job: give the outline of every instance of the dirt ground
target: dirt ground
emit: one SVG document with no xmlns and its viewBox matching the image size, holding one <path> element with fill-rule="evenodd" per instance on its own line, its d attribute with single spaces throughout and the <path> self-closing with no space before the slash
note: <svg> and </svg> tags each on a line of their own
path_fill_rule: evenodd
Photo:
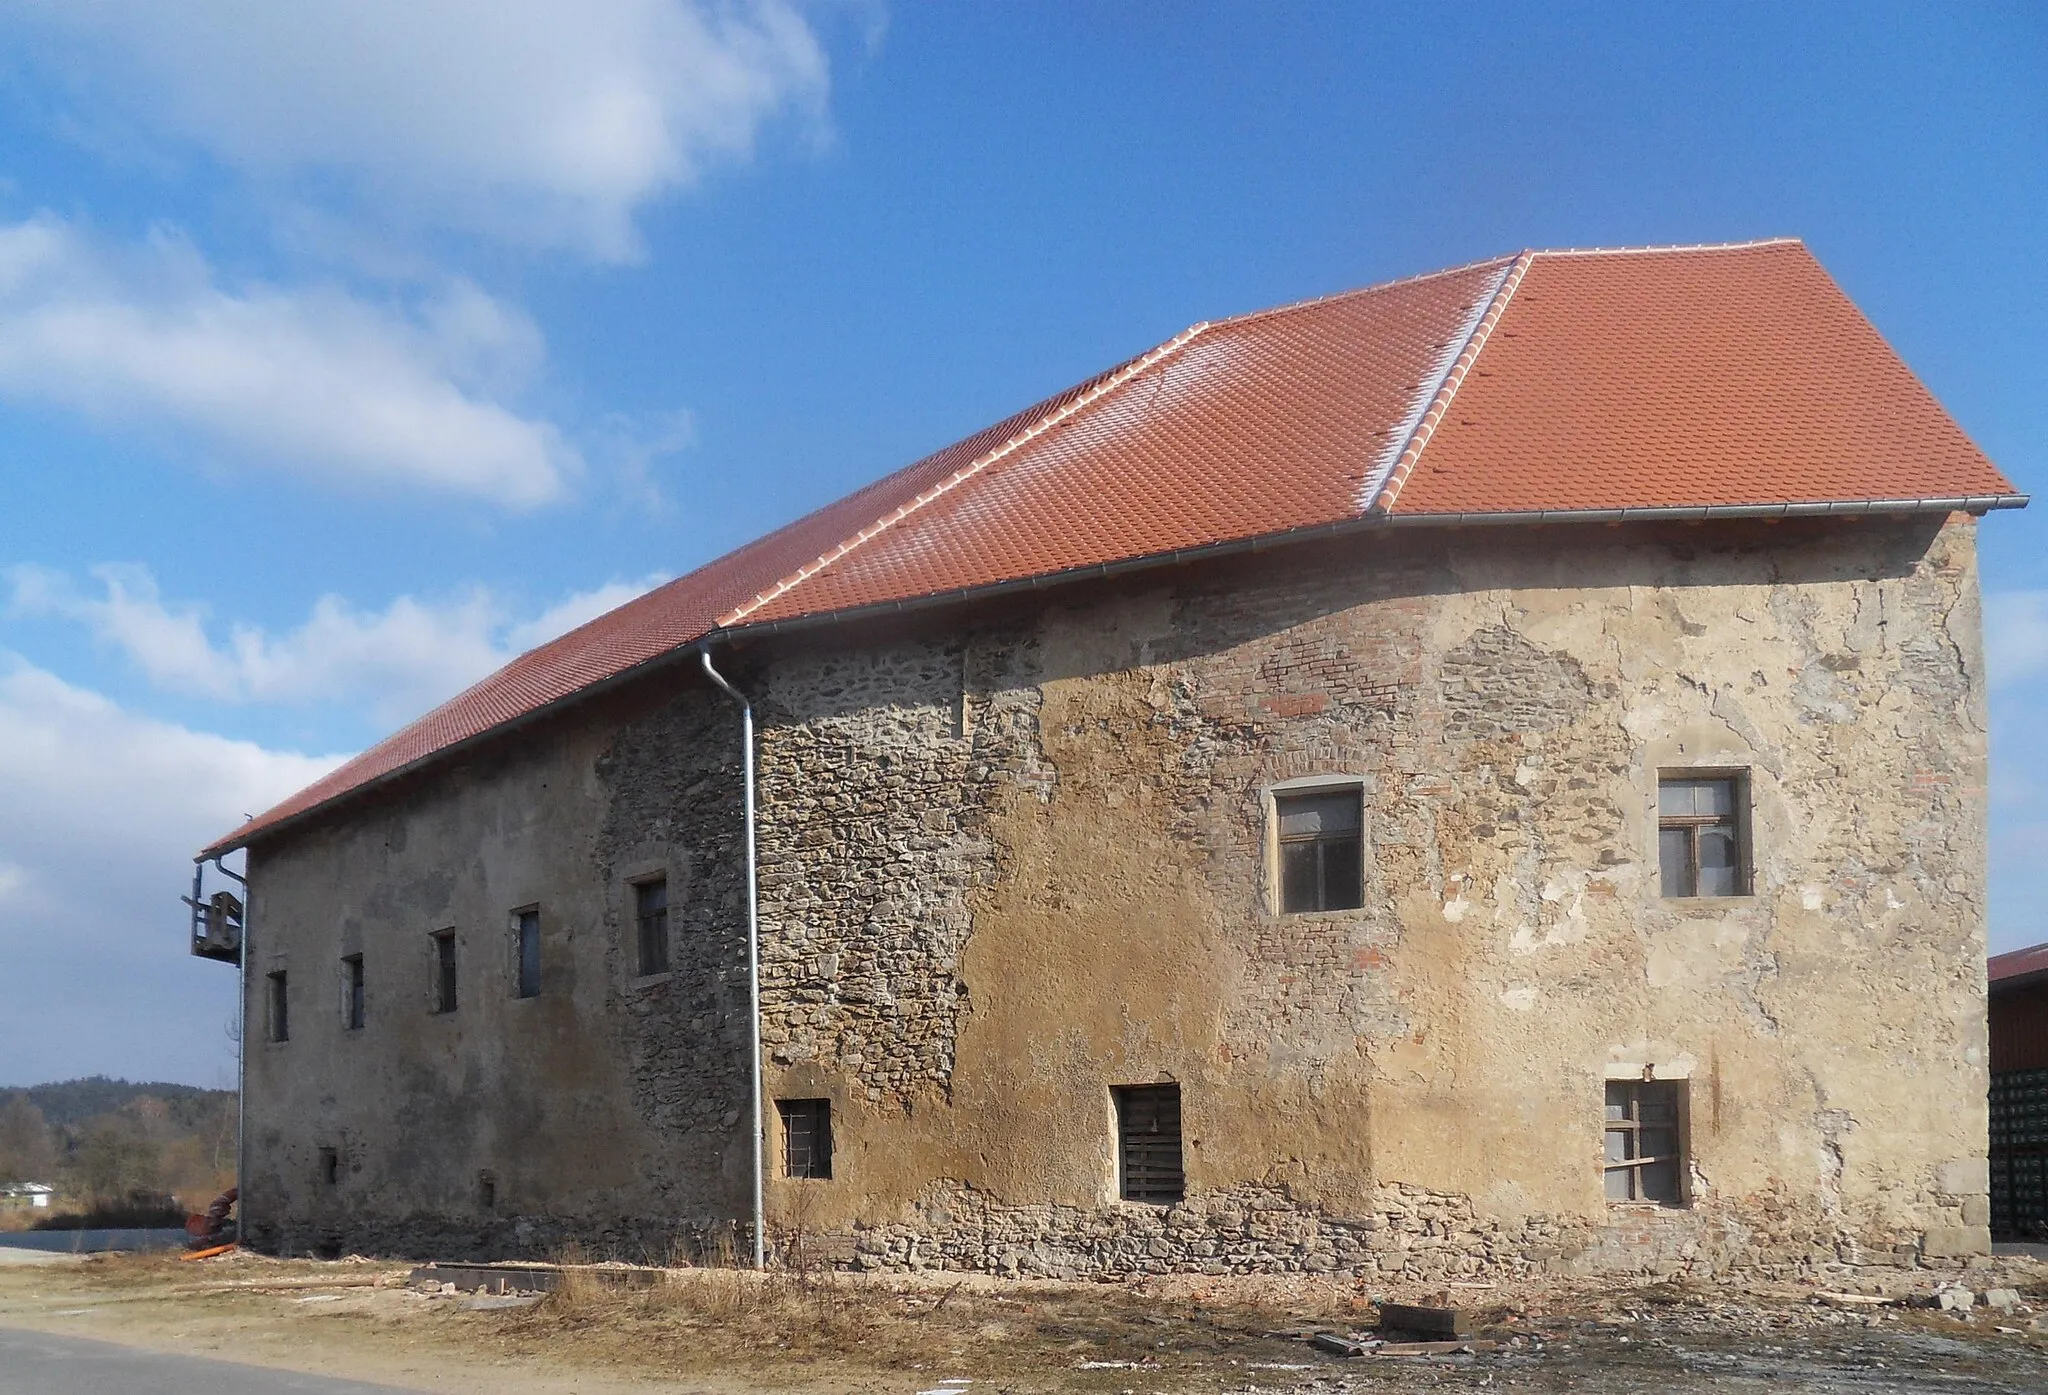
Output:
<svg viewBox="0 0 2048 1395">
<path fill-rule="evenodd" d="M 1901 1273 L 1884 1294 L 1824 1297 L 1814 1288 L 1746 1289 L 1684 1284 L 1515 1290 L 1481 1287 L 1398 1295 L 1335 1280 L 1169 1280 L 1129 1285 L 1014 1282 L 940 1274 L 907 1279 L 670 1270 L 649 1287 L 617 1290 L 584 1273 L 538 1302 L 433 1291 L 407 1283 L 411 1267 L 363 1260 L 282 1261 L 240 1254 L 190 1264 L 165 1255 L 68 1258 L 0 1267 L 0 1324 L 460 1395 L 688 1391 L 717 1395 L 790 1391 L 904 1395 L 1027 1395 L 1056 1391 L 1121 1395 L 1506 1389 L 1612 1395 L 1743 1390 L 1780 1392 L 2048 1392 L 2048 1265 L 2025 1259 L 1997 1260 L 1959 1276 L 1980 1298 L 1966 1313 L 1922 1307 L 1942 1281 L 1930 1273 Z M 1330 1356 L 1292 1333 L 1370 1333 L 1379 1299 L 1448 1301 L 1474 1316 L 1475 1351 L 1414 1356 Z M 1996 1311 L 1980 1301 L 1989 1288 L 2017 1289 L 2020 1305 Z"/>
</svg>

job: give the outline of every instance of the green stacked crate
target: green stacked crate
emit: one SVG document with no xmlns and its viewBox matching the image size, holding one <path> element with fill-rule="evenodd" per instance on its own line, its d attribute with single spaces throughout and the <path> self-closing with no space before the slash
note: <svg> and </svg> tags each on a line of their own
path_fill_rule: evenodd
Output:
<svg viewBox="0 0 2048 1395">
<path fill-rule="evenodd" d="M 2030 1069 L 1993 1075 L 1990 1093 L 1990 1153 L 1991 1227 L 1995 1237 L 2029 1239 L 2048 1237 L 2048 1069 Z"/>
</svg>

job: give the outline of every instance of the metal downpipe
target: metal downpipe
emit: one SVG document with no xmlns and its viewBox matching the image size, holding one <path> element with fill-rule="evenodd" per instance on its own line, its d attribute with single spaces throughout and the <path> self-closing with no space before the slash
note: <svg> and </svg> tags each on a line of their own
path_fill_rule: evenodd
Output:
<svg viewBox="0 0 2048 1395">
<path fill-rule="evenodd" d="M 761 1028 L 753 711 L 750 702 L 714 668 L 709 648 L 699 651 L 703 669 L 711 680 L 741 706 L 743 741 L 743 784 L 747 902 L 747 928 L 752 1116 L 752 1263 L 755 1270 L 765 1268 L 764 1138 Z"/>
</svg>

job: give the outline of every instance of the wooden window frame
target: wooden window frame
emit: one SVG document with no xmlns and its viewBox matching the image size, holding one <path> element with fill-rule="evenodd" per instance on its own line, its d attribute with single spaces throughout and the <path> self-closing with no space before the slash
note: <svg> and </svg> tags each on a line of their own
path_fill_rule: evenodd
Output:
<svg viewBox="0 0 2048 1395">
<path fill-rule="evenodd" d="M 1660 770 L 1657 776 L 1657 854 L 1659 895 L 1663 900 L 1720 901 L 1752 895 L 1751 823 L 1748 770 L 1718 768 L 1702 769 L 1673 768 Z M 1735 888 L 1728 892 L 1702 892 L 1699 888 L 1700 838 L 1703 831 L 1725 828 L 1735 851 Z M 1667 784 L 1722 782 L 1730 785 L 1730 811 L 1726 814 L 1667 815 L 1663 811 L 1663 794 Z M 1681 877 L 1682 891 L 1665 892 L 1664 833 L 1683 830 L 1687 835 L 1687 858 Z"/>
<path fill-rule="evenodd" d="M 783 1177 L 797 1180 L 832 1180 L 834 1146 L 831 1101 L 826 1098 L 792 1098 L 775 1101 L 782 1133 Z"/>
<path fill-rule="evenodd" d="M 1281 915 L 1311 914 L 1355 910 L 1364 905 L 1364 783 L 1356 779 L 1295 783 L 1269 789 L 1273 899 L 1274 910 Z M 1284 831 L 1284 822 L 1290 807 L 1307 801 L 1341 799 L 1357 805 L 1356 823 L 1350 829 L 1291 835 Z M 1314 905 L 1290 905 L 1287 868 L 1289 848 L 1313 847 L 1316 867 Z M 1340 890 L 1332 894 L 1329 858 L 1331 848 L 1347 846 L 1357 871 L 1355 882 L 1345 881 Z"/>
<path fill-rule="evenodd" d="M 1164 1207 L 1178 1204 L 1186 1198 L 1185 1143 L 1182 1090 L 1178 1082 L 1157 1083 L 1111 1087 L 1117 1143 L 1117 1193 L 1121 1200 Z M 1170 1113 L 1171 1127 L 1164 1127 Z"/>
<path fill-rule="evenodd" d="M 1628 1175 L 1628 1196 L 1606 1198 L 1609 1205 L 1656 1206 L 1681 1210 L 1689 1204 L 1690 1145 L 1688 1123 L 1688 1094 L 1685 1080 L 1606 1080 L 1603 1085 L 1603 1195 L 1606 1175 L 1621 1171 Z M 1642 1098 L 1645 1090 L 1669 1091 L 1674 1119 L 1670 1125 L 1652 1124 L 1649 1128 L 1662 1129 L 1668 1127 L 1673 1136 L 1675 1153 L 1642 1156 L 1641 1136 L 1645 1128 L 1641 1115 Z M 1673 1163 L 1677 1195 L 1668 1198 L 1644 1196 L 1643 1168 L 1665 1162 Z M 1619 1120 L 1604 1117 L 1610 1103 L 1608 1096 L 1618 1090 L 1625 1094 L 1627 1115 Z M 1623 1160 L 1606 1160 L 1606 1138 L 1617 1134 L 1628 1139 Z"/>
</svg>

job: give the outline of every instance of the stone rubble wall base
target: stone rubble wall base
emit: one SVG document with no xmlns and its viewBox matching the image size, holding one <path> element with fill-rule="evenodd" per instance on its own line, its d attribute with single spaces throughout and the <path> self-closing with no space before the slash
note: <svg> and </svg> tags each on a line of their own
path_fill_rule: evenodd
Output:
<svg viewBox="0 0 2048 1395">
<path fill-rule="evenodd" d="M 1766 1279 L 1795 1279 L 1857 1268 L 1954 1267 L 1969 1256 L 1988 1252 L 1988 1235 L 1932 1233 L 1856 1234 L 1819 1216 L 1796 1216 L 1775 1202 L 1746 1217 L 1733 1208 L 1616 1210 L 1605 1225 L 1540 1215 L 1506 1223 L 1478 1215 L 1469 1198 L 1397 1183 L 1379 1189 L 1370 1215 L 1337 1218 L 1296 1202 L 1280 1189 L 1249 1186 L 1199 1195 L 1170 1207 L 1117 1202 L 1097 1209 L 1051 1205 L 1001 1206 L 963 1185 L 934 1185 L 919 1198 L 911 1220 L 819 1235 L 781 1235 L 779 1250 L 816 1262 L 869 1271 L 963 1270 L 1017 1277 L 1089 1278 L 1171 1274 L 1348 1274 L 1406 1283 L 1606 1274 L 1673 1276 L 1740 1275 Z"/>
</svg>

